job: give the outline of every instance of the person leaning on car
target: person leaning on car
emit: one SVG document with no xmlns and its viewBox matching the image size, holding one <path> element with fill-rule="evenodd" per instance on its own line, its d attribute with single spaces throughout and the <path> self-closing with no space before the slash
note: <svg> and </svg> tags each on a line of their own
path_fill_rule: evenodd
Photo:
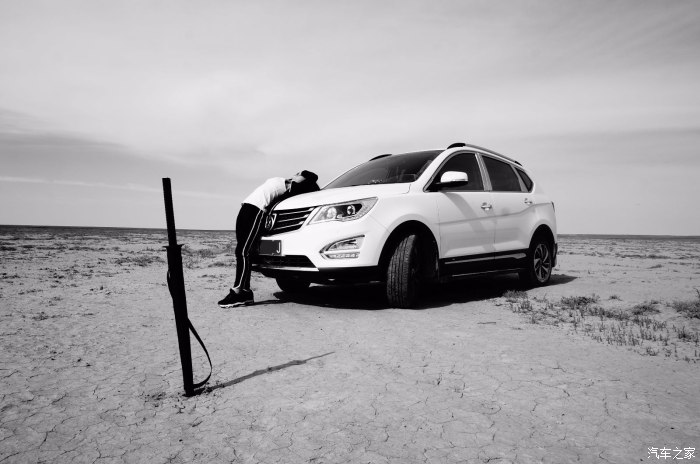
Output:
<svg viewBox="0 0 700 464">
<path fill-rule="evenodd" d="M 261 233 L 261 226 L 266 212 L 272 209 L 274 205 L 289 197 L 300 194 L 319 190 L 317 183 L 318 176 L 312 172 L 304 170 L 289 178 L 276 177 L 268 179 L 243 200 L 236 222 L 235 230 L 237 243 L 235 251 L 236 261 L 236 273 L 234 285 L 227 296 L 218 302 L 219 306 L 223 308 L 252 304 L 255 300 L 250 285 L 251 265 L 250 254 Z"/>
</svg>

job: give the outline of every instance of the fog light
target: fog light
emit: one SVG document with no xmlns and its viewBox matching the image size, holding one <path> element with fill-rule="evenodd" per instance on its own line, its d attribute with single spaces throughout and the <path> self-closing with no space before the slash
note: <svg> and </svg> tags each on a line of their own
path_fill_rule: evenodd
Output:
<svg viewBox="0 0 700 464">
<path fill-rule="evenodd" d="M 354 252 L 356 253 L 342 253 L 324 254 L 324 257 L 331 259 L 350 259 L 359 257 L 359 252 Z"/>
<path fill-rule="evenodd" d="M 353 250 L 359 250 L 361 247 L 363 242 L 364 236 L 357 236 L 332 243 L 323 248 L 320 252 L 323 257 L 331 259 L 350 259 L 359 257 L 359 251 L 350 251 Z"/>
</svg>

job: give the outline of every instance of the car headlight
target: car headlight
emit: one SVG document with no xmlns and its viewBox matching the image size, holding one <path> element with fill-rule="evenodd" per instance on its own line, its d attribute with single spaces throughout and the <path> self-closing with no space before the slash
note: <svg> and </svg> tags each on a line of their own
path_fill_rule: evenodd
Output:
<svg viewBox="0 0 700 464">
<path fill-rule="evenodd" d="M 313 217 L 309 224 L 331 221 L 347 221 L 359 219 L 369 212 L 369 210 L 377 203 L 377 197 L 369 198 L 340 203 L 323 206 Z"/>
</svg>

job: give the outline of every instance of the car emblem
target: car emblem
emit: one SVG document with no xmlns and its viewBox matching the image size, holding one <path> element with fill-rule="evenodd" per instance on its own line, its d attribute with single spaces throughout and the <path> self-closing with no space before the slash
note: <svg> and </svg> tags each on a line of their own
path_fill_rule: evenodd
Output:
<svg viewBox="0 0 700 464">
<path fill-rule="evenodd" d="M 275 214 L 270 214 L 272 215 L 268 215 L 265 221 L 265 229 L 268 231 L 272 230 L 273 227 L 276 220 L 277 215 Z"/>
</svg>

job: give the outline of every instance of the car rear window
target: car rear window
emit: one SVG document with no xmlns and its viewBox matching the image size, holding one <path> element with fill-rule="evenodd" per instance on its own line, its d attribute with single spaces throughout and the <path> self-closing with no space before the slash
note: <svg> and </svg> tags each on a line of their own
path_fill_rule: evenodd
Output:
<svg viewBox="0 0 700 464">
<path fill-rule="evenodd" d="M 509 164 L 484 155 L 483 159 L 487 169 L 493 191 L 520 192 L 521 188 L 519 180 L 510 164 Z"/>
<path fill-rule="evenodd" d="M 526 188 L 528 192 L 532 191 L 533 186 L 534 184 L 530 177 L 523 171 L 520 169 L 516 168 L 516 170 L 521 179 L 525 185 Z"/>
</svg>

